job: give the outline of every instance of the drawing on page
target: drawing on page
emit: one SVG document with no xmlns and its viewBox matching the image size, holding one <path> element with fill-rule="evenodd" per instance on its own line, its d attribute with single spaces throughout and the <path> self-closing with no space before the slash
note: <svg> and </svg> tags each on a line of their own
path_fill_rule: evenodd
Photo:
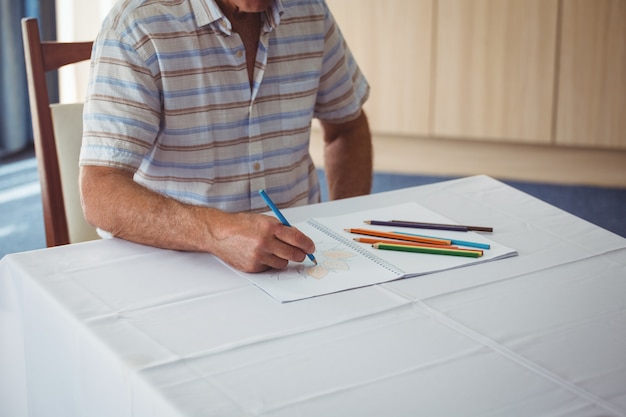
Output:
<svg viewBox="0 0 626 417">
<path fill-rule="evenodd" d="M 278 270 L 273 273 L 272 277 L 278 280 L 283 280 L 301 278 L 313 278 L 319 280 L 326 278 L 330 273 L 341 271 L 350 271 L 350 265 L 349 260 L 357 254 L 350 251 L 343 245 L 332 242 L 315 242 L 317 249 L 315 255 L 318 265 L 312 265 L 306 261 L 303 263 L 295 265 L 284 270 Z"/>
</svg>

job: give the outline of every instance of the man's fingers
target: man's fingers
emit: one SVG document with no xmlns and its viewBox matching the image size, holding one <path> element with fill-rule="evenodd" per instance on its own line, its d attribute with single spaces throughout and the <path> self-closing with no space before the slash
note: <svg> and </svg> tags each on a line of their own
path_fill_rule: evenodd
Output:
<svg viewBox="0 0 626 417">
<path fill-rule="evenodd" d="M 302 262 L 306 259 L 306 254 L 315 252 L 315 246 L 312 240 L 295 228 L 283 225 L 275 218 L 263 215 L 239 215 L 232 233 L 227 234 L 222 241 L 224 250 L 218 254 L 234 267 L 245 272 L 261 272 L 270 268 L 283 269 L 288 265 L 289 261 Z"/>
<path fill-rule="evenodd" d="M 306 255 L 306 254 L 315 252 L 315 246 L 314 242 L 303 233 L 296 228 L 292 227 L 288 227 L 284 226 L 286 227 L 281 227 L 276 230 L 276 237 L 287 244 L 298 249 Z"/>
</svg>

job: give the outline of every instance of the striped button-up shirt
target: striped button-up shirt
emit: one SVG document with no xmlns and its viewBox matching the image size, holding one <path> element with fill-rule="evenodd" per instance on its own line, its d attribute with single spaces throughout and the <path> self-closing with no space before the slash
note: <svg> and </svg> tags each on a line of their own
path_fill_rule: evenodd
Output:
<svg viewBox="0 0 626 417">
<path fill-rule="evenodd" d="M 311 118 L 334 122 L 347 121 L 358 116 L 370 89 L 323 0 L 276 0 L 262 16 L 262 26 L 252 84 L 248 76 L 244 45 L 214 0 L 128 0 L 118 3 L 108 16 L 94 44 L 90 81 L 84 115 L 84 130 L 80 164 L 122 168 L 133 172 L 135 181 L 154 191 L 188 203 L 209 206 L 232 212 L 268 210 L 257 191 L 265 188 L 280 207 L 319 202 L 319 183 L 309 152 Z"/>
</svg>

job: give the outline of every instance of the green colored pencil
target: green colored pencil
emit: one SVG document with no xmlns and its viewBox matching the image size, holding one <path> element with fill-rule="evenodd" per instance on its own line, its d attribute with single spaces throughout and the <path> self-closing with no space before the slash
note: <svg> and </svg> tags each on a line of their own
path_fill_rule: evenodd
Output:
<svg viewBox="0 0 626 417">
<path fill-rule="evenodd" d="M 377 249 L 399 251 L 423 253 L 430 254 L 434 254 L 454 256 L 474 257 L 478 257 L 482 256 L 482 251 L 461 249 L 451 249 L 431 247 L 425 247 L 411 246 L 399 244 L 394 244 L 376 243 L 372 246 Z"/>
</svg>

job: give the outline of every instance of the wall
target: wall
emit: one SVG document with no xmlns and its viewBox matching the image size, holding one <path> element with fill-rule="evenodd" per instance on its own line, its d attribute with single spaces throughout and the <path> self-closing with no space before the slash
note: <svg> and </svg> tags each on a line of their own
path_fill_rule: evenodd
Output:
<svg viewBox="0 0 626 417">
<path fill-rule="evenodd" d="M 116 0 L 56 0 L 57 16 L 57 35 L 59 41 L 81 41 L 92 40 L 96 37 L 102 21 Z M 86 86 L 88 78 L 88 62 L 59 70 L 60 102 L 83 102 L 86 92 Z"/>
<path fill-rule="evenodd" d="M 373 87 L 366 109 L 374 132 L 407 135 L 518 143 L 626 149 L 626 45 L 626 0 L 422 0 L 327 0 L 349 44 Z M 102 20 L 115 0 L 57 0 L 59 40 L 82 40 L 94 38 Z M 87 69 L 64 71 L 61 80 L 62 102 L 83 100 Z"/>
</svg>

